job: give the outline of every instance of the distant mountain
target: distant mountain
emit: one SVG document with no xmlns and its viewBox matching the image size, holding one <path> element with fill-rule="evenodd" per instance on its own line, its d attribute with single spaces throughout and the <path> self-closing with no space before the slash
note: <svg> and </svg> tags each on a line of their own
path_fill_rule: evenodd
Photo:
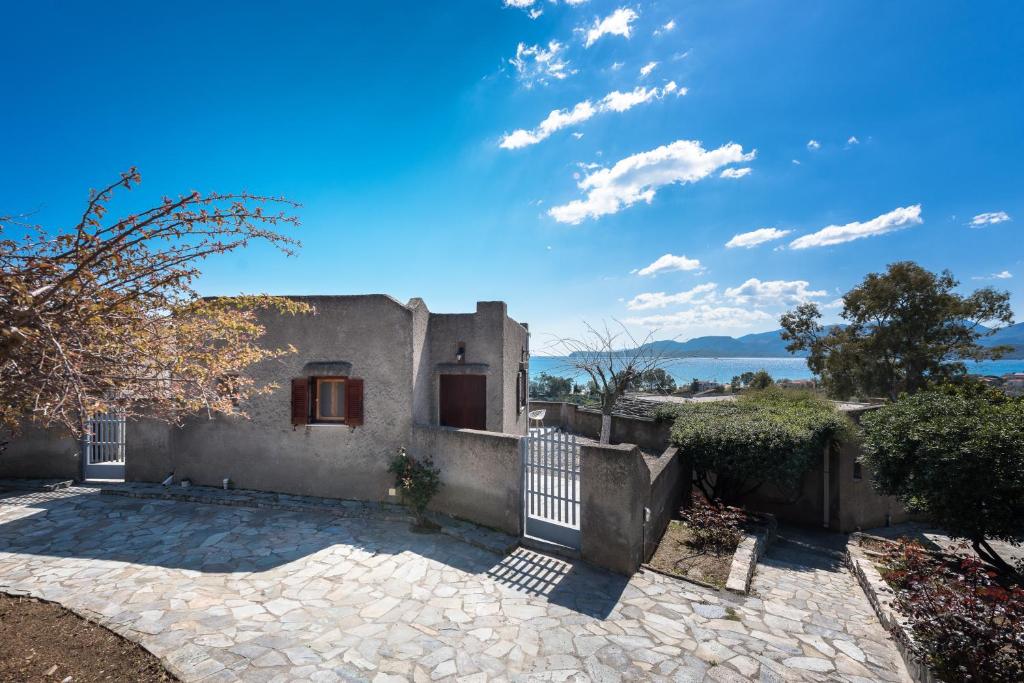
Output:
<svg viewBox="0 0 1024 683">
<path fill-rule="evenodd" d="M 789 353 L 785 348 L 787 344 L 781 337 L 782 330 L 778 329 L 768 332 L 749 334 L 736 338 L 728 336 L 703 336 L 684 341 L 667 340 L 651 342 L 643 347 L 649 348 L 665 357 L 674 358 L 694 357 L 707 358 L 754 358 L 807 357 L 807 352 Z M 1007 345 L 1014 347 L 1014 351 L 1003 357 L 1015 359 L 1024 358 L 1024 323 L 1020 323 L 998 330 L 994 335 L 982 339 L 980 343 L 985 346 Z"/>
<path fill-rule="evenodd" d="M 1003 328 L 995 332 L 992 336 L 983 339 L 979 342 L 985 346 L 995 346 L 1004 345 L 1014 347 L 1013 351 L 1006 354 L 1002 357 L 1010 359 L 1024 359 L 1024 323 L 1019 323 Z"/>
</svg>

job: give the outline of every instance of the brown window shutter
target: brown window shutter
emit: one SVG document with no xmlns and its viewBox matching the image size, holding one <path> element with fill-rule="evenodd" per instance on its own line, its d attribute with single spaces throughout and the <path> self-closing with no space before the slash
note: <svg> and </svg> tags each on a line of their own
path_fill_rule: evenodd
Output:
<svg viewBox="0 0 1024 683">
<path fill-rule="evenodd" d="M 347 378 L 345 384 L 345 423 L 351 426 L 357 426 L 364 424 L 364 380 L 356 378 Z"/>
<path fill-rule="evenodd" d="M 309 420 L 309 391 L 307 378 L 298 378 L 292 379 L 291 386 L 291 419 L 293 426 L 306 425 Z"/>
</svg>

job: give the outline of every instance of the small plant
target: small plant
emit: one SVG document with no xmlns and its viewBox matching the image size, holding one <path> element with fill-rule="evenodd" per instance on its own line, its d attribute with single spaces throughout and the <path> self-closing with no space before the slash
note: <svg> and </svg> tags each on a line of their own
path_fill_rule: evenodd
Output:
<svg viewBox="0 0 1024 683">
<path fill-rule="evenodd" d="M 881 566 L 881 575 L 896 591 L 896 606 L 908 619 L 910 627 L 927 663 L 941 681 L 989 681 L 997 683 L 1024 680 L 1024 589 L 1012 583 L 1000 583 L 1000 574 L 989 569 L 977 558 L 940 555 L 929 552 L 916 542 L 904 542 L 889 550 Z"/>
<path fill-rule="evenodd" d="M 412 509 L 417 527 L 424 529 L 436 526 L 427 519 L 425 514 L 428 504 L 441 488 L 440 471 L 434 464 L 431 457 L 418 460 L 409 455 L 403 446 L 390 461 L 388 471 L 394 474 L 396 486 L 406 504 Z"/>
<path fill-rule="evenodd" d="M 682 516 L 691 531 L 690 545 L 699 550 L 708 550 L 718 552 L 729 552 L 737 547 L 742 537 L 742 527 L 746 520 L 746 513 L 741 509 L 724 505 L 719 500 L 709 504 L 702 498 L 696 496 L 690 509 L 682 510 Z"/>
</svg>

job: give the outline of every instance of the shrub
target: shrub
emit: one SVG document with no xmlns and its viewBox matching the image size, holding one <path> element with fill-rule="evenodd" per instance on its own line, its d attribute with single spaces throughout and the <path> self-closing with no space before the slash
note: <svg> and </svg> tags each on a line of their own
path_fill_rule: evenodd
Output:
<svg viewBox="0 0 1024 683">
<path fill-rule="evenodd" d="M 726 552 L 734 550 L 742 538 L 742 528 L 747 518 L 743 510 L 725 505 L 719 501 L 709 503 L 699 497 L 695 497 L 693 504 L 689 509 L 683 510 L 681 515 L 691 532 L 690 545 L 699 550 L 708 550 L 718 552 Z"/>
<path fill-rule="evenodd" d="M 404 448 L 400 448 L 389 464 L 388 471 L 394 474 L 396 486 L 405 502 L 413 511 L 417 525 L 423 527 L 428 526 L 425 513 L 428 504 L 441 488 L 440 470 L 434 466 L 432 458 L 428 457 L 422 460 L 418 460 L 409 455 Z"/>
<path fill-rule="evenodd" d="M 681 406 L 672 429 L 672 442 L 692 460 L 700 488 L 710 498 L 733 504 L 765 483 L 771 483 L 788 492 L 795 492 L 802 478 L 813 463 L 820 459 L 825 446 L 849 433 L 849 422 L 831 403 L 809 392 L 773 388 L 744 395 L 734 401 L 690 403 Z"/>
<path fill-rule="evenodd" d="M 864 461 L 872 470 L 876 488 L 885 494 L 898 496 L 909 510 L 923 513 L 956 537 L 970 540 L 979 556 L 1002 571 L 1012 575 L 1013 570 L 985 541 L 992 538 L 1014 543 L 1024 541 L 1024 401 L 969 385 L 940 388 L 904 397 L 864 416 Z"/>
<path fill-rule="evenodd" d="M 932 671 L 943 681 L 1013 682 L 1024 680 L 1024 588 L 1002 585 L 996 581 L 997 573 L 989 571 L 977 559 L 932 555 L 916 543 L 903 543 L 888 552 L 881 569 L 882 576 L 896 591 L 896 606 L 906 617 L 921 654 Z"/>
</svg>

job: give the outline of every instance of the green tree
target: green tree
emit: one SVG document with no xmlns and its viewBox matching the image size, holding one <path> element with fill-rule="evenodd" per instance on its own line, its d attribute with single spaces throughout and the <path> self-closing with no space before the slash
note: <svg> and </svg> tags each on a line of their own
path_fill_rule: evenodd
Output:
<svg viewBox="0 0 1024 683">
<path fill-rule="evenodd" d="M 530 394 L 533 398 L 554 400 L 563 398 L 573 393 L 573 383 L 571 379 L 562 377 L 554 376 L 542 372 L 536 380 L 530 382 Z"/>
<path fill-rule="evenodd" d="M 734 504 L 766 483 L 771 483 L 788 493 L 795 493 L 801 480 L 812 464 L 820 460 L 824 447 L 847 434 L 847 419 L 837 411 L 832 403 L 808 392 L 792 391 L 773 388 L 746 394 L 733 401 L 687 403 L 677 407 L 678 413 L 671 432 L 672 442 L 692 460 L 698 485 L 708 497 Z"/>
<path fill-rule="evenodd" d="M 1024 541 L 1024 400 L 1007 397 L 999 392 L 969 384 L 960 388 L 943 387 L 908 396 L 864 415 L 864 462 L 873 472 L 875 487 L 884 494 L 898 496 L 909 510 L 923 513 L 956 537 L 967 539 L 985 562 L 1010 575 L 1015 570 L 989 546 L 988 538 L 1019 544 Z"/>
<path fill-rule="evenodd" d="M 672 393 L 676 388 L 676 383 L 673 377 L 662 368 L 653 368 L 642 373 L 634 385 L 637 390 L 645 392 L 665 394 Z"/>
<path fill-rule="evenodd" d="M 766 370 L 762 369 L 752 373 L 751 377 L 747 384 L 748 387 L 754 390 L 763 390 L 774 384 L 774 380 Z"/>
<path fill-rule="evenodd" d="M 911 261 L 890 264 L 885 273 L 872 273 L 843 297 L 842 316 L 848 324 L 827 330 L 819 323 L 820 313 L 815 303 L 804 303 L 781 317 L 782 338 L 790 342 L 787 351 L 809 351 L 808 364 L 831 395 L 842 398 L 858 395 L 897 397 L 901 392 L 916 393 L 932 382 L 962 376 L 967 370 L 962 360 L 999 358 L 1007 347 L 983 347 L 977 341 L 1013 321 L 1008 293 L 985 287 L 965 296 L 953 291 L 960 284 L 948 270 L 936 275 Z M 997 325 L 993 330 L 982 324 Z"/>
</svg>

